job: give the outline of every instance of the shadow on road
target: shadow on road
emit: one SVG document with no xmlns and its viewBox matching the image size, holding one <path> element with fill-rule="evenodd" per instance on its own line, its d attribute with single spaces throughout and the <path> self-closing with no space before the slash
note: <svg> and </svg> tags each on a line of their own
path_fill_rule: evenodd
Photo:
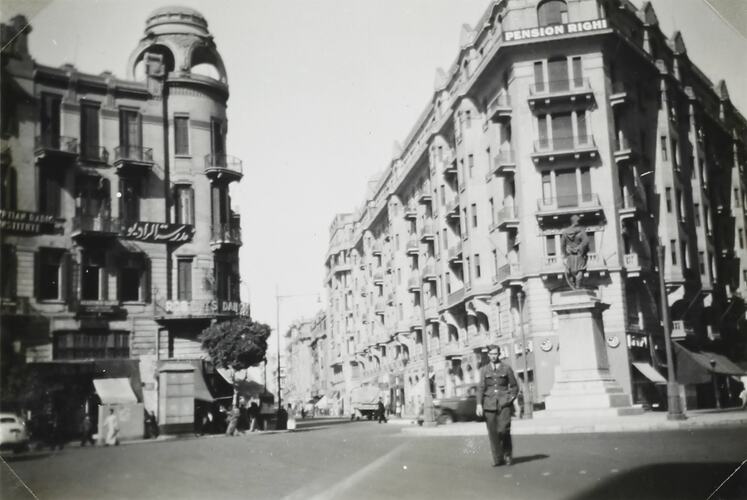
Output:
<svg viewBox="0 0 747 500">
<path fill-rule="evenodd" d="M 3 454 L 2 459 L 8 463 L 19 462 L 34 460 L 48 457 L 53 453 L 51 452 L 30 451 L 32 452 L 27 452 L 18 454 L 8 455 Z"/>
<path fill-rule="evenodd" d="M 713 493 L 712 500 L 747 499 L 747 468 L 741 467 L 739 463 L 667 463 L 644 466 L 620 473 L 611 479 L 569 499 L 574 500 L 610 499 L 615 500 L 672 498 L 681 500 L 692 499 L 706 500 Z M 724 486 L 719 487 L 725 481 Z"/>
<path fill-rule="evenodd" d="M 513 463 L 518 464 L 538 460 L 549 458 L 549 455 L 543 454 L 534 454 L 536 455 L 518 456 L 513 456 Z"/>
</svg>

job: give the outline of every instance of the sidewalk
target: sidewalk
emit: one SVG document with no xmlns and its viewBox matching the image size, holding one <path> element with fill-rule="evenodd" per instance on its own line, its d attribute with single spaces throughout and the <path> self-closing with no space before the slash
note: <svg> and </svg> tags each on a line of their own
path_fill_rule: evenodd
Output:
<svg viewBox="0 0 747 500">
<path fill-rule="evenodd" d="M 647 412 L 640 415 L 609 417 L 579 418 L 543 417 L 541 411 L 535 412 L 535 418 L 530 420 L 512 419 L 512 435 L 523 435 L 593 433 L 638 432 L 691 429 L 698 429 L 718 427 L 747 426 L 747 412 L 738 408 L 731 408 L 723 410 L 693 410 L 686 412 L 687 419 L 680 421 L 668 421 L 666 412 Z M 459 422 L 451 424 L 428 427 L 419 426 L 411 419 L 402 418 L 396 421 L 393 419 L 389 422 L 404 425 L 401 432 L 415 436 L 480 436 L 486 433 L 485 424 L 481 422 Z"/>
</svg>

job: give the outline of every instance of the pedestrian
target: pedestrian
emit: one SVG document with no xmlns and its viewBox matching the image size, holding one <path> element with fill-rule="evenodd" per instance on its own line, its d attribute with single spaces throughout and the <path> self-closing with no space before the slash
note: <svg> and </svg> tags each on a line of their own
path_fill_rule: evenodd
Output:
<svg viewBox="0 0 747 500">
<path fill-rule="evenodd" d="M 227 417 L 228 421 L 227 429 L 225 434 L 228 436 L 233 436 L 238 435 L 238 423 L 240 416 L 240 410 L 237 405 L 234 405 Z"/>
<path fill-rule="evenodd" d="M 114 445 L 119 445 L 119 423 L 118 418 L 113 408 L 110 408 L 109 413 L 105 420 L 104 425 L 106 429 L 105 446 Z"/>
<path fill-rule="evenodd" d="M 518 385 L 512 368 L 499 360 L 500 348 L 496 345 L 489 345 L 488 350 L 489 363 L 480 368 L 476 399 L 477 404 L 476 412 L 479 417 L 484 414 L 492 452 L 493 466 L 512 465 L 513 461 L 512 452 L 512 442 L 510 433 L 511 411 L 514 399 L 518 396 Z"/>
<path fill-rule="evenodd" d="M 287 430 L 291 431 L 296 429 L 296 422 L 295 413 L 293 408 L 291 404 L 287 404 L 287 412 L 288 416 L 287 421 Z"/>
<path fill-rule="evenodd" d="M 739 397 L 741 401 L 741 409 L 745 410 L 746 408 L 747 410 L 747 386 L 745 386 L 745 388 L 740 392 Z"/>
<path fill-rule="evenodd" d="M 249 428 L 250 432 L 255 432 L 258 428 L 259 411 L 260 409 L 256 402 L 252 402 L 248 410 L 248 415 L 250 420 L 250 424 Z"/>
<path fill-rule="evenodd" d="M 80 446 L 83 447 L 90 443 L 90 445 L 95 446 L 95 441 L 93 438 L 93 425 L 90 416 L 86 414 L 83 419 L 81 429 L 82 433 Z"/>
<path fill-rule="evenodd" d="M 377 405 L 377 409 L 378 421 L 379 424 L 383 423 L 387 423 L 387 421 L 385 413 L 385 407 L 382 398 L 379 398 Z"/>
</svg>

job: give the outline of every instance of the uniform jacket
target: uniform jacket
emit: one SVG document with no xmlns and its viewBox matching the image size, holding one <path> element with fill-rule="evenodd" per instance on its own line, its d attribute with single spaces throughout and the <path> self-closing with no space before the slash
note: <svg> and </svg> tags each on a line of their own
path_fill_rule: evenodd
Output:
<svg viewBox="0 0 747 500">
<path fill-rule="evenodd" d="M 477 404 L 482 404 L 484 410 L 491 411 L 500 410 L 502 407 L 509 406 L 518 395 L 518 385 L 512 368 L 508 365 L 499 361 L 493 369 L 493 364 L 489 363 L 481 368 L 479 374 L 479 383 L 477 387 L 476 400 Z"/>
</svg>

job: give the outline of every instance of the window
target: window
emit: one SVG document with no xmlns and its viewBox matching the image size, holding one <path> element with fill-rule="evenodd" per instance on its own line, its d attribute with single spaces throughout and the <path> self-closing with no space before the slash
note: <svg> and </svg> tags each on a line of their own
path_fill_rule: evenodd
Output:
<svg viewBox="0 0 747 500">
<path fill-rule="evenodd" d="M 74 359 L 118 359 L 129 358 L 129 332 L 102 330 L 79 330 L 77 331 L 64 331 L 55 333 L 53 349 L 53 359 L 57 360 Z"/>
<path fill-rule="evenodd" d="M 498 253 L 496 249 L 492 249 L 492 260 L 493 270 L 494 274 L 497 274 L 498 266 Z"/>
<path fill-rule="evenodd" d="M 175 188 L 175 223 L 180 224 L 194 225 L 194 191 L 191 185 L 177 185 Z"/>
<path fill-rule="evenodd" d="M 661 152 L 662 160 L 667 162 L 668 158 L 667 141 L 666 136 L 661 136 Z"/>
<path fill-rule="evenodd" d="M 446 294 L 450 294 L 451 292 L 450 272 L 448 271 L 444 274 L 444 279 Z"/>
<path fill-rule="evenodd" d="M 446 186 L 442 185 L 440 187 L 440 202 L 441 206 L 445 206 L 446 202 L 445 195 L 445 187 Z"/>
<path fill-rule="evenodd" d="M 738 237 L 739 247 L 740 249 L 744 249 L 744 230 L 741 228 L 739 228 L 738 231 Z"/>
<path fill-rule="evenodd" d="M 103 251 L 93 250 L 83 252 L 83 262 L 81 272 L 81 300 L 104 300 L 107 298 L 106 289 L 105 257 Z"/>
<path fill-rule="evenodd" d="M 700 205 L 696 203 L 695 205 L 694 203 L 694 211 L 693 209 L 694 217 L 694 222 L 696 227 L 700 227 L 701 223 L 700 214 Z"/>
<path fill-rule="evenodd" d="M 467 208 L 466 207 L 462 209 L 461 225 L 464 229 L 464 238 L 469 238 L 469 221 L 467 212 Z"/>
<path fill-rule="evenodd" d="M 63 296 L 62 277 L 63 279 L 63 259 L 64 253 L 61 249 L 47 248 L 41 248 L 36 255 L 35 272 L 36 270 L 36 298 L 39 300 L 61 300 Z"/>
<path fill-rule="evenodd" d="M 480 278 L 481 276 L 481 272 L 480 255 L 475 253 L 474 258 L 475 274 L 475 278 Z"/>
<path fill-rule="evenodd" d="M 705 274 L 705 256 L 703 251 L 699 251 L 698 254 L 698 261 L 700 274 L 703 275 Z"/>
<path fill-rule="evenodd" d="M 0 209 L 5 210 L 17 210 L 17 175 L 16 170 L 14 167 L 7 165 L 2 165 L 0 168 L 0 183 L 1 187 L 0 198 Z"/>
<path fill-rule="evenodd" d="M 538 143 L 540 149 L 547 149 L 549 146 L 548 123 L 547 115 L 542 115 L 537 118 L 538 132 Z"/>
<path fill-rule="evenodd" d="M 140 160 L 144 159 L 142 153 L 142 132 L 140 115 L 137 110 L 127 109 L 120 109 L 120 157 Z"/>
<path fill-rule="evenodd" d="M 470 257 L 466 257 L 466 262 L 465 271 L 466 275 L 465 277 L 465 281 L 468 286 L 471 280 L 471 266 Z"/>
<path fill-rule="evenodd" d="M 538 61 L 533 64 L 534 72 L 534 81 L 535 89 L 537 93 L 541 93 L 545 91 L 544 78 L 544 70 L 542 61 Z"/>
<path fill-rule="evenodd" d="M 573 207 L 578 206 L 579 202 L 578 197 L 576 173 L 576 169 L 567 169 L 563 170 L 558 170 L 555 177 L 557 194 L 556 203 L 558 207 Z"/>
<path fill-rule="evenodd" d="M 0 258 L 0 297 L 8 299 L 16 297 L 17 283 L 17 270 L 16 249 L 14 245 L 6 244 L 2 244 Z"/>
<path fill-rule="evenodd" d="M 541 175 L 542 175 L 542 198 L 544 203 L 548 204 L 552 203 L 553 199 L 551 172 L 549 171 L 543 171 Z"/>
<path fill-rule="evenodd" d="M 672 266 L 677 265 L 677 251 L 676 240 L 670 240 L 670 247 Z"/>
<path fill-rule="evenodd" d="M 189 116 L 175 116 L 174 121 L 175 155 L 189 155 Z"/>
<path fill-rule="evenodd" d="M 212 117 L 211 122 L 211 153 L 217 157 L 218 161 L 225 161 L 224 154 L 225 156 L 225 127 L 223 121 Z"/>
<path fill-rule="evenodd" d="M 588 137 L 587 125 L 586 118 L 586 114 L 584 111 L 576 112 L 577 131 L 578 143 L 581 145 L 590 144 L 590 137 Z"/>
<path fill-rule="evenodd" d="M 177 280 L 178 284 L 177 297 L 180 301 L 192 301 L 192 258 L 179 258 L 177 261 Z"/>
<path fill-rule="evenodd" d="M 54 169 L 43 166 L 38 169 L 39 181 L 39 212 L 47 215 L 58 216 L 60 213 L 60 205 L 61 191 L 63 179 L 59 170 Z"/>
<path fill-rule="evenodd" d="M 80 133 L 81 145 L 81 154 L 85 159 L 94 160 L 105 160 L 99 147 L 99 105 L 96 103 L 84 102 L 81 106 L 81 129 Z"/>
<path fill-rule="evenodd" d="M 465 113 L 465 129 L 469 129 L 471 126 L 471 112 L 470 110 L 466 110 Z"/>
<path fill-rule="evenodd" d="M 538 18 L 538 23 L 540 27 L 545 26 L 559 24 L 563 24 L 568 22 L 566 1 L 562 0 L 546 0 L 539 3 L 537 8 Z"/>
<path fill-rule="evenodd" d="M 560 57 L 555 57 L 548 60 L 548 76 L 549 92 L 557 92 L 569 90 L 568 65 L 567 57 L 562 56 Z"/>
<path fill-rule="evenodd" d="M 495 213 L 494 200 L 495 199 L 491 198 L 489 199 L 489 203 L 490 215 L 491 225 L 495 224 L 495 218 L 496 214 Z"/>
<path fill-rule="evenodd" d="M 666 187 L 668 188 L 665 188 L 665 197 L 667 212 L 670 213 L 672 212 L 672 191 L 670 187 Z"/>
<path fill-rule="evenodd" d="M 477 227 L 477 211 L 476 204 L 474 203 L 472 204 L 471 205 L 472 227 L 475 228 Z"/>
<path fill-rule="evenodd" d="M 473 176 L 474 162 L 474 158 L 473 154 L 469 154 L 468 157 L 468 166 L 469 178 L 472 178 Z"/>
<path fill-rule="evenodd" d="M 61 145 L 60 136 L 61 96 L 53 94 L 42 93 L 41 98 L 40 132 L 41 132 L 40 143 L 41 146 L 53 149 L 60 149 Z"/>
<path fill-rule="evenodd" d="M 549 235 L 545 237 L 545 241 L 546 255 L 549 256 L 556 256 L 556 239 L 554 235 Z"/>
<path fill-rule="evenodd" d="M 739 208 L 740 206 L 740 201 L 739 190 L 738 188 L 734 188 L 734 203 L 736 208 Z"/>
<path fill-rule="evenodd" d="M 581 188 L 582 200 L 585 202 L 590 202 L 592 199 L 592 191 L 590 169 L 589 167 L 585 167 L 580 169 L 581 184 Z"/>
<path fill-rule="evenodd" d="M 147 301 L 148 284 L 148 269 L 146 257 L 142 254 L 125 254 L 119 263 L 119 291 L 118 289 L 119 300 L 127 302 L 143 302 Z"/>
<path fill-rule="evenodd" d="M 140 209 L 141 185 L 139 178 L 134 178 L 122 177 L 119 182 L 119 202 L 120 218 L 127 227 L 140 219 L 139 207 Z"/>
<path fill-rule="evenodd" d="M 583 86 L 583 76 L 581 60 L 581 56 L 577 56 L 572 58 L 573 83 L 574 87 L 578 88 Z"/>
</svg>

